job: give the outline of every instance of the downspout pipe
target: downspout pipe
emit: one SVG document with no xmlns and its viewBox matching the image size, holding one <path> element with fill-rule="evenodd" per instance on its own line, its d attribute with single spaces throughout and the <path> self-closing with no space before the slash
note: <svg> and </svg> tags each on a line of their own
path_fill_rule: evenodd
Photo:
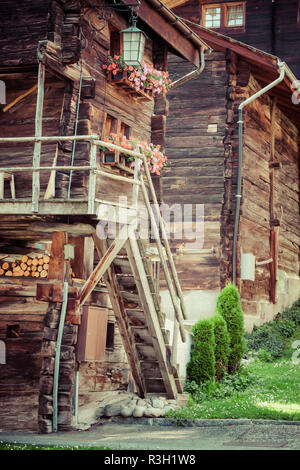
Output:
<svg viewBox="0 0 300 470">
<path fill-rule="evenodd" d="M 52 428 L 52 432 L 57 432 L 58 428 L 58 391 L 59 377 L 60 361 L 61 347 L 64 327 L 67 307 L 68 297 L 68 285 L 69 263 L 67 269 L 63 286 L 63 298 L 59 323 L 55 354 L 54 372 L 53 387 L 53 407 Z"/>
<path fill-rule="evenodd" d="M 190 72 L 179 79 L 174 81 L 172 84 L 172 89 L 173 89 L 183 84 L 189 80 L 201 74 L 205 67 L 205 51 L 203 47 L 201 47 L 200 56 L 200 65 L 197 69 Z M 209 53 L 211 53 L 211 49 L 209 49 Z"/>
<path fill-rule="evenodd" d="M 254 101 L 266 93 L 271 89 L 283 81 L 286 73 L 286 64 L 278 59 L 278 65 L 280 73 L 279 77 L 274 81 L 268 85 L 240 104 L 238 110 L 238 171 L 237 182 L 236 203 L 235 214 L 234 229 L 233 242 L 232 265 L 232 280 L 233 284 L 236 284 L 236 274 L 237 268 L 236 264 L 237 260 L 237 244 L 239 224 L 240 211 L 240 207 L 242 195 L 241 193 L 242 173 L 243 151 L 243 126 L 244 122 L 243 117 L 243 111 L 246 106 Z"/>
</svg>

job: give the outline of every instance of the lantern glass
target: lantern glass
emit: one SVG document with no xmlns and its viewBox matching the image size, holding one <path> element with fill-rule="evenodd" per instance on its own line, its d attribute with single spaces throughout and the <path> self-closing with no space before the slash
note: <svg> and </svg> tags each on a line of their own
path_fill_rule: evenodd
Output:
<svg viewBox="0 0 300 470">
<path fill-rule="evenodd" d="M 143 32 L 133 25 L 132 27 L 126 29 L 121 31 L 122 35 L 122 55 L 125 62 L 130 65 L 141 65 L 144 53 L 145 41 L 146 36 Z"/>
</svg>

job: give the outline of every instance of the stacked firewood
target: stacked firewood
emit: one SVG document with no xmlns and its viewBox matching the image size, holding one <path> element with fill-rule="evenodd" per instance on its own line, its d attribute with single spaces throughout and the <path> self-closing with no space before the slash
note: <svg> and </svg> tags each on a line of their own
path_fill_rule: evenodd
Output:
<svg viewBox="0 0 300 470">
<path fill-rule="evenodd" d="M 47 278 L 48 273 L 50 258 L 48 255 L 32 258 L 26 255 L 24 255 L 21 260 L 16 260 L 12 262 L 4 261 L 0 268 L 0 276 L 13 276 L 20 277 L 18 276 L 31 277 L 36 277 Z"/>
</svg>

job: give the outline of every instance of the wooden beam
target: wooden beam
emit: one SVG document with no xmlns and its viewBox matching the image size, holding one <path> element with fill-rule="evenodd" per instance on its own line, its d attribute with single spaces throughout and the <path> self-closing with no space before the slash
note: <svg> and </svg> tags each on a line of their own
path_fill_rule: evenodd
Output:
<svg viewBox="0 0 300 470">
<path fill-rule="evenodd" d="M 93 270 L 94 264 L 94 243 L 92 237 L 68 237 L 68 243 L 75 245 L 74 246 L 74 258 L 71 262 L 71 266 L 76 278 L 85 279 L 89 277 Z"/>
<path fill-rule="evenodd" d="M 36 83 L 35 85 L 28 90 L 24 93 L 20 95 L 7 105 L 2 109 L 2 112 L 6 112 L 22 100 L 26 97 L 30 95 L 32 93 L 37 90 L 38 86 Z"/>
<path fill-rule="evenodd" d="M 197 67 L 199 67 L 200 61 L 200 57 L 199 48 L 188 39 L 177 29 L 160 13 L 153 8 L 145 1 L 140 3 L 138 13 L 139 18 L 149 26 L 165 41 L 174 49 L 182 55 L 186 59 L 192 63 Z M 130 0 L 123 0 L 123 3 L 128 4 L 133 2 Z"/>
<path fill-rule="evenodd" d="M 52 240 L 49 267 L 47 279 L 50 280 L 56 280 L 62 282 L 64 281 L 65 273 L 64 245 L 67 243 L 67 234 L 64 232 L 54 232 L 52 236 Z"/>
<path fill-rule="evenodd" d="M 35 122 L 35 137 L 42 137 L 42 121 L 43 111 L 44 95 L 45 73 L 45 65 L 39 62 L 38 77 L 38 87 L 37 100 Z M 34 171 L 32 177 L 32 196 L 33 212 L 38 212 L 38 208 L 40 189 L 40 175 L 39 171 Z M 37 168 L 40 167 L 41 143 L 40 141 L 34 143 L 33 167 Z"/>
<path fill-rule="evenodd" d="M 84 304 L 88 298 L 90 294 L 96 286 L 103 275 L 108 269 L 115 258 L 126 242 L 128 238 L 128 228 L 126 224 L 121 230 L 117 238 L 113 242 L 89 277 L 84 285 L 81 290 L 80 301 L 80 305 Z"/>
<path fill-rule="evenodd" d="M 65 232 L 75 237 L 81 237 L 91 235 L 95 232 L 95 228 L 93 225 L 81 223 L 68 224 L 58 223 L 34 222 L 28 225 L 27 230 L 35 232 L 47 233 L 60 232 Z"/>
<path fill-rule="evenodd" d="M 62 76 L 74 82 L 80 82 L 80 68 L 77 67 L 77 64 L 72 64 L 65 66 L 61 61 L 61 50 L 60 46 L 48 40 L 44 40 L 39 42 L 38 47 L 38 57 L 41 62 L 49 69 L 53 71 L 56 75 Z M 84 68 L 83 75 L 87 76 L 89 74 Z"/>
</svg>

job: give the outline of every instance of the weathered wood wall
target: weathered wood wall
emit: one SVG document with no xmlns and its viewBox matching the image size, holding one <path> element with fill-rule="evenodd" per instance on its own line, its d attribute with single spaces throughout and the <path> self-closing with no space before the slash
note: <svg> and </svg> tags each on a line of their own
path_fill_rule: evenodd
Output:
<svg viewBox="0 0 300 470">
<path fill-rule="evenodd" d="M 204 243 L 202 248 L 208 249 L 215 248 L 216 254 L 182 254 L 175 257 L 176 266 L 183 290 L 199 289 L 206 290 L 217 290 L 220 286 L 219 257 L 220 235 L 220 217 L 222 205 L 224 185 L 224 141 L 227 114 L 226 107 L 226 91 L 227 81 L 226 62 L 223 54 L 215 52 L 207 58 L 206 66 L 202 74 L 196 78 L 169 92 L 168 96 L 170 107 L 167 123 L 166 152 L 170 163 L 164 170 L 162 178 L 162 192 L 164 204 L 178 204 L 193 204 L 193 223 L 190 219 L 185 227 L 195 229 L 195 216 L 196 204 L 204 205 Z M 169 70 L 173 77 L 181 77 L 190 70 L 189 66 L 180 59 L 173 56 L 169 58 Z M 176 240 L 172 240 L 172 247 L 177 248 L 186 248 L 189 242 L 193 242 L 184 235 Z"/>
<path fill-rule="evenodd" d="M 6 364 L 0 364 L 0 420 L 2 429 L 15 430 L 38 431 L 39 386 L 41 365 L 41 349 L 43 334 L 43 320 L 48 304 L 36 300 L 36 280 L 23 280 L 0 278 L 0 339 L 6 343 Z M 19 325 L 19 332 L 17 336 L 8 338 L 8 328 L 12 325 Z"/>
<path fill-rule="evenodd" d="M 110 52 L 110 28 L 124 29 L 129 25 L 122 16 L 114 13 L 109 24 L 98 19 L 96 13 L 89 11 L 84 13 L 80 6 L 81 1 L 69 2 L 43 2 L 43 8 L 39 9 L 35 1 L 34 9 L 29 1 L 19 2 L 23 6 L 22 17 L 34 28 L 35 34 L 28 28 L 13 29 L 14 20 L 21 24 L 19 7 L 13 12 L 14 2 L 1 2 L 7 8 L 3 23 L 3 42 L 9 35 L 9 44 L 5 44 L 0 59 L 0 67 L 4 71 L 0 78 L 5 81 L 7 88 L 7 104 L 37 83 L 37 52 L 38 42 L 46 39 L 54 42 L 64 64 L 73 63 L 79 60 L 85 77 L 89 76 L 95 83 L 95 97 L 85 99 L 83 90 L 79 112 L 77 134 L 101 134 L 106 114 L 112 116 L 131 128 L 131 137 L 151 141 L 151 119 L 154 108 L 154 100 L 147 102 L 140 102 L 134 95 L 107 82 L 106 72 L 101 68 Z M 62 77 L 57 78 L 50 74 L 48 69 L 45 84 L 45 92 L 43 118 L 43 135 L 73 135 L 75 130 L 75 118 L 78 99 L 79 81 L 73 82 Z M 36 100 L 35 91 L 5 113 L 0 113 L 1 137 L 34 136 L 34 124 Z M 32 160 L 33 145 L 1 146 L 1 161 L 2 165 L 29 166 Z M 96 196 L 101 199 L 118 200 L 119 195 L 130 195 L 132 187 L 123 184 L 120 191 L 120 183 L 104 178 L 98 178 Z M 87 173 L 73 171 L 72 176 L 71 196 L 80 197 L 87 195 Z M 31 173 L 16 174 L 16 197 L 31 197 Z M 58 171 L 56 175 L 56 197 L 66 197 L 69 183 L 69 172 Z M 57 165 L 67 165 L 71 163 L 72 151 L 72 143 L 59 144 Z M 80 142 L 76 147 L 74 165 L 84 165 L 89 163 L 88 145 Z M 56 148 L 55 144 L 42 144 L 41 165 L 52 165 Z M 152 40 L 147 39 L 144 57 L 148 64 L 152 64 Z M 41 195 L 45 192 L 49 178 L 49 173 L 41 172 Z M 12 74 L 11 64 L 19 66 L 16 73 Z M 84 38 L 80 44 L 80 25 Z M 18 40 L 19 48 L 15 47 L 15 33 Z M 96 35 L 89 23 L 99 30 Z M 100 149 L 97 157 L 100 162 Z M 9 196 L 8 187 L 5 194 Z M 26 70 L 30 65 L 31 71 Z"/>
<path fill-rule="evenodd" d="M 300 57 L 299 48 L 300 44 L 299 23 L 300 20 L 298 14 L 299 4 L 298 0 L 277 0 L 273 3 L 268 0 L 251 0 L 246 3 L 246 21 L 245 30 L 234 30 L 234 28 L 224 28 L 221 33 L 262 50 L 273 54 L 279 56 L 282 60 L 286 61 L 296 75 L 300 75 Z M 190 0 L 184 4 L 175 8 L 174 12 L 181 17 L 186 18 L 197 23 L 201 23 L 202 19 L 202 5 L 213 3 L 208 0 Z M 227 0 L 219 0 L 216 4 L 229 3 Z"/>
<path fill-rule="evenodd" d="M 1 137 L 30 137 L 35 135 L 35 114 L 37 93 L 36 90 L 6 112 L 0 112 L 0 133 Z M 43 124 L 43 135 L 51 136 L 60 134 L 61 116 L 62 106 L 65 87 L 65 82 L 50 75 L 47 75 L 45 83 L 44 119 Z M 32 166 L 33 144 L 0 144 L 0 160 L 2 166 L 11 167 L 27 167 Z M 20 95 L 24 93 L 37 83 L 37 71 L 33 71 L 29 73 L 20 73 L 14 74 L 15 78 L 5 80 L 7 89 L 7 103 L 11 102 Z M 31 197 L 32 177 L 32 172 L 15 172 L 15 186 L 17 198 Z M 56 144 L 48 144 L 42 145 L 41 162 L 42 166 L 52 166 L 53 161 L 55 154 Z M 50 177 L 50 172 L 41 172 L 40 180 L 42 194 L 44 194 Z M 5 197 L 11 197 L 9 185 L 5 189 Z"/>
<path fill-rule="evenodd" d="M 271 171 L 269 167 L 271 148 L 271 118 L 272 102 L 270 96 L 265 96 L 249 105 L 245 112 L 245 129 L 243 175 L 243 193 L 241 213 L 240 237 L 240 249 L 246 253 L 253 253 L 258 261 L 266 260 L 272 257 L 270 249 L 270 230 L 277 230 L 279 239 L 278 248 L 278 268 L 292 276 L 299 276 L 300 219 L 299 214 L 299 147 L 298 143 L 299 131 L 280 109 L 276 108 L 274 116 L 275 151 L 274 159 L 281 164 L 280 168 L 274 170 L 274 183 L 271 182 Z M 256 275 L 255 282 L 243 280 L 241 294 L 246 310 L 255 314 L 259 313 L 258 302 L 270 302 L 270 265 L 256 267 Z M 252 94 L 261 88 L 252 75 L 246 92 Z M 280 226 L 274 228 L 272 220 L 279 220 Z M 274 194 L 274 203 L 270 198 L 271 189 Z"/>
</svg>

